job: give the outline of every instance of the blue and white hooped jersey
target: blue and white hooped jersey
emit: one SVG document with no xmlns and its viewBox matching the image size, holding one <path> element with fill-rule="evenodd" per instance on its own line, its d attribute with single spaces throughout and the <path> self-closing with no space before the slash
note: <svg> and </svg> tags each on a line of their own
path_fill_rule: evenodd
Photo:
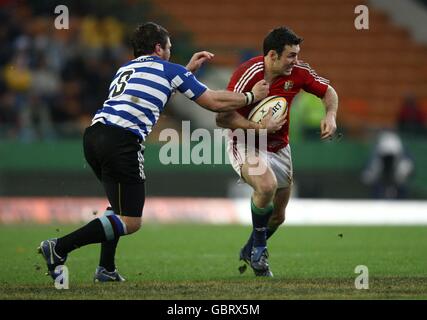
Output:
<svg viewBox="0 0 427 320">
<path fill-rule="evenodd" d="M 144 141 L 157 121 L 166 104 L 174 91 L 177 90 L 190 99 L 194 100 L 204 93 L 207 87 L 196 79 L 193 74 L 184 67 L 180 65 L 169 62 L 155 56 L 141 56 L 124 65 L 118 70 L 110 85 L 108 98 L 104 103 L 102 108 L 98 110 L 93 119 L 92 124 L 99 122 L 109 125 L 118 126 L 130 131 L 141 137 Z"/>
</svg>

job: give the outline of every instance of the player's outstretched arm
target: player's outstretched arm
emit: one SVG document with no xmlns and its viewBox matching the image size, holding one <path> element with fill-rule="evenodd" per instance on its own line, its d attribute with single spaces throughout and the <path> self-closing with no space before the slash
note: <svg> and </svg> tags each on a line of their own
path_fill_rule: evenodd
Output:
<svg viewBox="0 0 427 320">
<path fill-rule="evenodd" d="M 336 122 L 336 118 L 338 107 L 338 96 L 336 92 L 332 86 L 328 86 L 328 88 L 322 100 L 324 104 L 326 112 L 325 118 L 321 120 L 320 128 L 321 130 L 321 139 L 327 139 L 333 136 L 337 128 Z"/>
<path fill-rule="evenodd" d="M 261 80 L 257 82 L 250 92 L 240 93 L 222 90 L 217 91 L 213 90 L 207 90 L 199 97 L 194 101 L 199 105 L 209 110 L 216 112 L 223 112 L 235 110 L 246 105 L 259 101 L 263 99 L 267 96 L 269 91 L 269 85 L 265 80 Z"/>
</svg>

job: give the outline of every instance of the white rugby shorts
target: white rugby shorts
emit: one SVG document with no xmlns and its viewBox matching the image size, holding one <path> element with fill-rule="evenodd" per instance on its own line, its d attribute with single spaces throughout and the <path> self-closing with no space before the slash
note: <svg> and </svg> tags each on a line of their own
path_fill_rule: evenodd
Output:
<svg viewBox="0 0 427 320">
<path fill-rule="evenodd" d="M 284 188 L 292 185 L 293 173 L 291 150 L 289 143 L 287 146 L 281 149 L 276 153 L 265 150 L 258 150 L 258 154 L 267 162 L 268 167 L 270 167 L 277 178 L 278 188 Z M 228 139 L 227 151 L 229 156 L 230 162 L 233 168 L 243 181 L 244 180 L 241 174 L 241 169 L 246 159 L 247 152 L 254 152 L 256 151 L 247 149 L 246 145 L 238 142 L 233 142 L 232 139 Z"/>
</svg>

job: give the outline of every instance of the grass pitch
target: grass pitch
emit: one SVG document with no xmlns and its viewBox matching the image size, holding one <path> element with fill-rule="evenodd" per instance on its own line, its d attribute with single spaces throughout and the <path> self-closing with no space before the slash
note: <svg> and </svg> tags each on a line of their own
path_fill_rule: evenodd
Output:
<svg viewBox="0 0 427 320">
<path fill-rule="evenodd" d="M 175 225 L 147 224 L 136 234 L 122 238 L 119 243 L 116 264 L 128 281 L 124 283 L 93 284 L 92 279 L 94 270 L 98 263 L 99 245 L 91 245 L 72 252 L 67 262 L 70 275 L 69 290 L 57 290 L 49 277 L 44 276 L 46 267 L 41 256 L 35 253 L 40 240 L 63 235 L 79 226 L 47 226 L 31 225 L 0 226 L 0 299 L 204 299 L 427 299 L 427 227 L 281 227 L 269 242 L 270 264 L 275 275 L 272 279 L 256 279 L 249 268 L 242 276 L 238 271 L 238 251 L 246 240 L 249 232 L 249 226 Z M 357 275 L 354 268 L 359 265 L 366 265 L 369 270 L 369 290 L 357 290 L 354 283 Z"/>
</svg>

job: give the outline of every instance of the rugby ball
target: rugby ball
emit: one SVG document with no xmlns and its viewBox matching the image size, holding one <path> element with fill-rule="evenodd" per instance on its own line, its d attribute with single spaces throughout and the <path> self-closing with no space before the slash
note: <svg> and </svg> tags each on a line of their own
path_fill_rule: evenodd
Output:
<svg viewBox="0 0 427 320">
<path fill-rule="evenodd" d="M 273 115 L 271 116 L 275 119 L 281 116 L 286 113 L 287 113 L 288 107 L 286 99 L 284 97 L 276 96 L 271 96 L 264 99 L 257 104 L 251 111 L 248 116 L 248 120 L 258 123 L 260 123 L 262 119 L 266 116 L 270 108 L 272 108 Z"/>
</svg>

